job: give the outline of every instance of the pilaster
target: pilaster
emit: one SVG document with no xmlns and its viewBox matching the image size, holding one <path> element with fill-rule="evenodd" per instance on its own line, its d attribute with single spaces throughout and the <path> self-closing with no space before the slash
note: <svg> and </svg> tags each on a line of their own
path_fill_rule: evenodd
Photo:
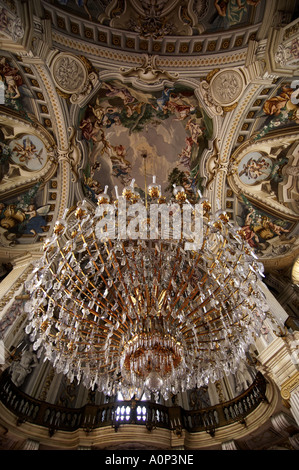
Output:
<svg viewBox="0 0 299 470">
<path fill-rule="evenodd" d="M 284 383 L 282 389 L 282 393 L 285 396 L 289 397 L 290 405 L 290 409 L 295 419 L 298 426 L 299 426 L 299 372 L 297 372 L 285 385 Z"/>
<path fill-rule="evenodd" d="M 278 337 L 263 351 L 259 355 L 258 359 L 264 371 L 276 384 L 280 391 L 282 399 L 289 403 L 292 414 L 298 426 L 299 424 L 299 366 L 298 355 L 299 333 L 297 331 L 293 334 L 287 334 L 284 336 Z"/>
</svg>

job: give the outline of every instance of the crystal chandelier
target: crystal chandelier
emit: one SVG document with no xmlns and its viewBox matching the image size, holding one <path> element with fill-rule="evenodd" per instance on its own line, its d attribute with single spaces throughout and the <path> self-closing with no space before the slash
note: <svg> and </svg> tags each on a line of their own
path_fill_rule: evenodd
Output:
<svg viewBox="0 0 299 470">
<path fill-rule="evenodd" d="M 124 399 L 161 394 L 165 399 L 182 391 L 206 385 L 236 371 L 239 363 L 259 333 L 268 308 L 259 284 L 263 268 L 252 252 L 241 229 L 230 222 L 226 212 L 219 210 L 213 215 L 210 202 L 200 194 L 195 206 L 188 201 L 185 189 L 176 186 L 172 201 L 167 202 L 154 178 L 153 183 L 147 187 L 144 201 L 134 187 L 134 182 L 119 195 L 116 187 L 116 199 L 111 201 L 106 189 L 98 198 L 98 205 L 95 209 L 86 201 L 79 202 L 72 216 L 56 222 L 53 235 L 44 245 L 44 254 L 29 284 L 30 300 L 26 306 L 29 320 L 26 330 L 36 351 L 52 363 L 58 373 L 62 372 L 71 380 L 82 381 L 87 388 L 96 388 L 108 395 L 115 395 L 120 391 Z M 144 208 L 146 216 L 140 225 L 149 223 L 151 206 L 171 209 L 170 231 L 161 236 L 161 217 L 148 237 L 121 235 L 124 229 L 120 213 L 120 204 L 125 205 L 127 219 L 131 221 L 137 203 Z M 193 216 L 196 208 L 200 208 L 202 217 L 200 244 L 186 248 L 186 240 L 191 240 L 191 228 L 181 236 L 173 237 L 175 212 L 180 215 L 185 207 L 191 208 Z"/>
</svg>

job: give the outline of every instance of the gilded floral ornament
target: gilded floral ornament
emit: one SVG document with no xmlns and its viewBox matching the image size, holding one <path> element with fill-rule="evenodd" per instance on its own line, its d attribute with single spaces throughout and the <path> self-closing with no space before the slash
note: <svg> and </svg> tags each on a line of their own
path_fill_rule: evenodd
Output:
<svg viewBox="0 0 299 470">
<path fill-rule="evenodd" d="M 143 63 L 141 66 L 132 68 L 128 70 L 124 68 L 119 69 L 124 77 L 135 77 L 139 81 L 144 82 L 148 84 L 152 84 L 160 82 L 164 80 L 170 80 L 174 81 L 179 78 L 179 74 L 177 73 L 172 74 L 164 70 L 159 69 L 156 64 L 157 56 L 145 55 L 143 57 Z"/>
<path fill-rule="evenodd" d="M 240 97 L 245 85 L 244 79 L 242 75 L 239 71 L 232 69 L 226 69 L 220 71 L 213 76 L 211 80 L 210 85 L 211 94 L 215 102 L 223 106 L 230 106 L 234 104 Z"/>
</svg>

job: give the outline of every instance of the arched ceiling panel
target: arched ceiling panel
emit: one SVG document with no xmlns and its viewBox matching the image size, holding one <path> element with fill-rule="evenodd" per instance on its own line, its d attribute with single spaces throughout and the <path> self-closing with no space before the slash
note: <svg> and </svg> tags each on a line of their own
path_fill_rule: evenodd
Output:
<svg viewBox="0 0 299 470">
<path fill-rule="evenodd" d="M 79 123 L 83 139 L 88 143 L 88 160 L 84 169 L 84 186 L 86 195 L 95 200 L 95 195 L 104 189 L 105 185 L 110 185 L 110 190 L 119 185 L 120 191 L 134 179 L 136 186 L 142 194 L 145 190 L 145 184 L 151 183 L 153 176 L 157 176 L 157 181 L 162 187 L 163 192 L 167 191 L 171 194 L 173 184 L 185 186 L 186 191 L 191 195 L 198 189 L 202 189 L 203 175 L 200 174 L 200 161 L 213 136 L 213 122 L 199 103 L 192 88 L 178 83 L 163 87 L 158 91 L 144 91 L 117 80 L 102 82 L 101 87 L 90 103 L 82 111 Z"/>
<path fill-rule="evenodd" d="M 81 196 L 96 202 L 96 196 L 106 185 L 124 187 L 134 178 L 139 191 L 144 192 L 144 172 L 149 183 L 155 173 L 164 190 L 170 189 L 173 183 L 184 184 L 187 190 L 202 189 L 212 200 L 215 209 L 218 202 L 227 209 L 230 218 L 244 226 L 250 216 L 252 244 L 263 261 L 280 259 L 287 253 L 296 253 L 298 211 L 297 150 L 298 106 L 290 101 L 297 55 L 295 26 L 287 27 L 290 21 L 297 23 L 290 10 L 282 16 L 276 11 L 274 20 L 281 32 L 275 36 L 267 20 L 275 5 L 264 0 L 253 2 L 242 0 L 237 12 L 235 0 L 223 3 L 219 2 L 162 0 L 153 2 L 92 0 L 84 1 L 41 0 L 35 4 L 35 17 L 30 20 L 34 27 L 30 37 L 24 18 L 30 14 L 29 2 L 24 2 L 21 10 L 14 2 L 5 2 L 3 14 L 17 25 L 20 17 L 19 37 L 10 37 L 8 50 L 3 51 L 0 64 L 5 90 L 6 117 L 2 119 L 2 157 L 4 164 L 1 176 L 3 209 L 25 200 L 38 183 L 38 190 L 30 200 L 35 209 L 52 208 L 46 215 L 46 225 L 35 236 L 29 227 L 30 237 L 7 226 L 7 235 L 25 246 L 43 241 L 57 218 Z M 267 229 L 254 228 L 251 214 L 255 214 L 254 225 L 262 217 Z M 277 41 L 281 35 L 284 50 L 278 56 Z M 269 29 L 273 37 L 272 46 L 264 41 Z M 14 53 L 11 49 L 13 39 L 17 45 Z M 47 160 L 44 155 L 43 144 L 47 150 Z M 3 22 L 2 34 L 6 34 Z"/>
</svg>

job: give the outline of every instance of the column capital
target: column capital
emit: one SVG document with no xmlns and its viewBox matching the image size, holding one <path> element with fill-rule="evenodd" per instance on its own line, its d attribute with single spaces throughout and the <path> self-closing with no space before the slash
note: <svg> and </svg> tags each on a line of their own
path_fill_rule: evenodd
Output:
<svg viewBox="0 0 299 470">
<path fill-rule="evenodd" d="M 283 399 L 288 400 L 290 399 L 292 391 L 299 387 L 299 371 L 298 371 L 294 374 L 284 382 L 281 386 L 281 395 Z"/>
</svg>

